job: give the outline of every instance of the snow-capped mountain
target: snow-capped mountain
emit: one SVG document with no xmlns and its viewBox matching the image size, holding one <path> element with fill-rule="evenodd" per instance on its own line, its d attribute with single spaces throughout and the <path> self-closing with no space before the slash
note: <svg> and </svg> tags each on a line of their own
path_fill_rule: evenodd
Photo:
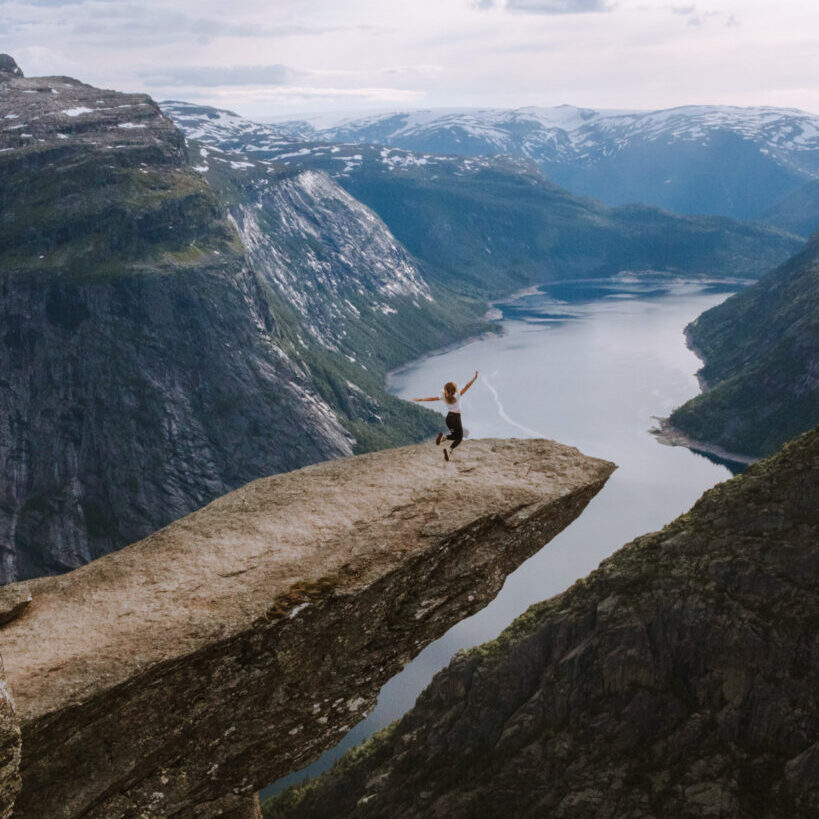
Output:
<svg viewBox="0 0 819 819">
<path fill-rule="evenodd" d="M 740 225 L 720 217 L 682 217 L 645 206 L 609 209 L 550 183 L 534 160 L 519 156 L 448 156 L 372 144 L 330 143 L 283 135 L 276 126 L 247 122 L 231 112 L 173 101 L 160 106 L 199 147 L 195 166 L 215 185 L 214 171 L 220 167 L 244 171 L 262 193 L 265 179 L 321 171 L 383 221 L 391 233 L 422 265 L 425 281 L 486 298 L 551 278 L 615 274 L 622 270 L 663 270 L 673 275 L 721 275 L 758 276 L 783 260 L 799 243 L 794 237 L 761 227 Z M 315 327 L 338 327 L 337 319 L 327 314 Z M 249 178 L 243 193 L 222 198 L 247 201 Z M 299 251 L 289 257 L 293 266 L 302 264 Z M 315 211 L 324 193 L 303 212 Z M 344 301 L 332 299 L 344 311 Z M 359 310 L 357 296 L 349 296 Z M 378 309 L 371 315 L 385 317 Z"/>
<path fill-rule="evenodd" d="M 469 155 L 518 155 L 536 160 L 551 179 L 575 192 L 600 199 L 610 205 L 641 201 L 685 213 L 715 213 L 740 218 L 756 218 L 801 185 L 819 176 L 819 116 L 798 110 L 767 107 L 690 106 L 654 111 L 584 109 L 566 105 L 550 108 L 425 110 L 375 114 L 327 121 L 291 120 L 272 124 L 278 134 L 331 142 L 370 142 L 427 153 Z"/>
</svg>

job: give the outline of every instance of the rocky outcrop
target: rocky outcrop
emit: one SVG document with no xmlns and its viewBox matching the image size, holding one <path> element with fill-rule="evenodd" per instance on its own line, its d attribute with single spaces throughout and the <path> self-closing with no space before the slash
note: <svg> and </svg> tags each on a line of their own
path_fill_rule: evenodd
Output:
<svg viewBox="0 0 819 819">
<path fill-rule="evenodd" d="M 10 55 L 4 54 L 0 54 L 0 79 L 20 77 L 23 77 L 23 73 L 15 61 Z"/>
<path fill-rule="evenodd" d="M 460 654 L 435 679 L 406 716 L 340 760 L 331 772 L 262 805 L 267 818 L 386 817 L 392 819 L 482 817 L 596 817 L 610 819 L 662 817 L 755 817 L 805 819 L 819 815 L 819 482 L 819 428 L 793 441 L 774 457 L 751 466 L 747 473 L 708 491 L 691 510 L 661 531 L 634 540 L 562 595 L 534 606 L 493 642 Z"/>
<path fill-rule="evenodd" d="M 666 425 L 669 438 L 681 432 L 686 445 L 741 454 L 753 458 L 771 454 L 787 440 L 819 424 L 819 228 L 799 253 L 755 283 L 698 317 L 686 329 L 687 340 L 705 363 L 699 374 L 704 391 L 673 412 Z"/>
<path fill-rule="evenodd" d="M 436 446 L 410 447 L 330 462 L 253 482 L 139 542 L 63 576 L 28 581 L 0 590 L 0 608 L 6 595 L 32 595 L 22 615 L 0 629 L 0 647 L 22 730 L 21 788 L 14 817 L 218 816 L 250 811 L 255 790 L 307 763 L 336 741 L 373 706 L 380 686 L 418 651 L 454 623 L 485 605 L 499 590 L 506 575 L 572 521 L 606 482 L 614 466 L 549 441 L 483 441 L 464 443 L 459 460 L 447 466 Z"/>
</svg>

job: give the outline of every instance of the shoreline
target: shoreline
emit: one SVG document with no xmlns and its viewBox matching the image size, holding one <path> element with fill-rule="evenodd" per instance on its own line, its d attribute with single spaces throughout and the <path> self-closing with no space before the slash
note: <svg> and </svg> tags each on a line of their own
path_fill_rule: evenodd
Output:
<svg viewBox="0 0 819 819">
<path fill-rule="evenodd" d="M 672 425 L 668 418 L 661 418 L 657 416 L 651 416 L 657 421 L 658 426 L 648 430 L 657 440 L 660 444 L 668 446 L 682 446 L 695 452 L 709 454 L 726 461 L 748 465 L 755 463 L 759 458 L 729 451 L 717 445 L 695 440 Z"/>
<path fill-rule="evenodd" d="M 498 331 L 488 330 L 456 340 L 445 346 L 436 348 L 389 371 L 385 375 L 385 390 L 392 395 L 392 382 L 394 377 L 422 362 L 447 353 L 473 342 L 501 336 L 506 332 L 499 326 Z"/>
<path fill-rule="evenodd" d="M 701 373 L 706 364 L 705 357 L 701 350 L 697 347 L 693 341 L 689 328 L 693 322 L 690 322 L 683 330 L 683 335 L 685 339 L 686 346 L 700 361 L 702 366 L 697 371 L 694 375 L 697 379 L 701 394 L 707 391 L 709 387 L 707 382 Z"/>
<path fill-rule="evenodd" d="M 385 389 L 391 393 L 392 383 L 393 378 L 416 364 L 447 353 L 473 342 L 504 335 L 505 331 L 501 324 L 503 317 L 502 313 L 497 309 L 496 305 L 510 303 L 526 296 L 536 294 L 545 283 L 531 285 L 517 291 L 486 301 L 486 310 L 484 314 L 484 320 L 495 325 L 497 329 L 488 330 L 455 340 L 443 347 L 436 348 L 390 370 L 385 375 Z M 496 312 L 500 315 L 491 315 Z"/>
</svg>

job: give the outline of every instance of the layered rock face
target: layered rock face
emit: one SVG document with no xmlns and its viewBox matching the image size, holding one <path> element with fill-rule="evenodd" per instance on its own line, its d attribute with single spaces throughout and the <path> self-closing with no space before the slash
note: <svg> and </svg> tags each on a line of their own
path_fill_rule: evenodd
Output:
<svg viewBox="0 0 819 819">
<path fill-rule="evenodd" d="M 7 688 L 2 660 L 0 658 L 0 819 L 9 819 L 12 815 L 15 800 L 21 785 L 19 771 L 21 746 L 20 731 L 13 699 Z"/>
<path fill-rule="evenodd" d="M 533 607 L 493 642 L 458 655 L 433 681 L 406 716 L 340 761 L 331 772 L 262 806 L 266 817 L 391 817 L 604 817 L 612 819 L 660 817 L 813 817 L 819 813 L 819 638 L 819 430 L 813 430 L 740 476 L 707 492 L 693 508 L 662 531 L 637 538 L 562 595 Z"/>
<path fill-rule="evenodd" d="M 418 440 L 432 430 L 435 416 L 378 392 L 377 376 L 339 353 L 332 362 L 276 290 L 276 272 L 247 254 L 226 207 L 201 173 L 190 169 L 184 137 L 147 96 L 103 91 L 66 77 L 24 78 L 10 58 L 0 66 L 0 582 L 66 571 L 142 537 L 251 479 L 376 446 Z M 312 246 L 326 261 L 340 251 L 329 241 L 326 214 L 316 211 Z M 410 299 L 425 297 L 424 282 L 415 278 Z M 286 200 L 276 217 L 287 221 Z M 385 289 L 391 285 L 386 269 L 381 275 Z"/>
<path fill-rule="evenodd" d="M 677 429 L 694 441 L 682 440 L 694 446 L 699 442 L 718 446 L 727 451 L 755 457 L 770 455 L 787 440 L 819 424 L 819 232 L 818 228 L 801 252 L 754 284 L 703 314 L 685 329 L 689 342 L 705 362 L 699 373 L 704 388 L 703 393 L 671 413 L 669 431 L 672 437 Z"/>
<path fill-rule="evenodd" d="M 436 446 L 409 447 L 330 462 L 254 482 L 135 544 L 63 576 L 29 581 L 0 589 L 0 609 L 32 596 L 25 610 L 0 630 L 0 648 L 22 731 L 21 789 L 14 817 L 220 816 L 249 814 L 256 789 L 309 762 L 334 743 L 373 706 L 380 686 L 414 655 L 454 623 L 485 605 L 499 590 L 506 575 L 572 521 L 601 488 L 614 467 L 551 441 L 481 441 L 464 443 L 459 463 L 446 466 Z"/>
</svg>

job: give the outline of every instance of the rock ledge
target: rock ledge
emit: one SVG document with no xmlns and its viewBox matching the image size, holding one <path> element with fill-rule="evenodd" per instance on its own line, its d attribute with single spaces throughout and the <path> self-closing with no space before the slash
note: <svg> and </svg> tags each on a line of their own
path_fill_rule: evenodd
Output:
<svg viewBox="0 0 819 819">
<path fill-rule="evenodd" d="M 0 608 L 6 595 L 32 594 L 26 610 L 0 631 L 0 647 L 22 730 L 22 786 L 14 816 L 221 816 L 249 799 L 257 788 L 313 759 L 367 713 L 381 685 L 426 644 L 494 597 L 507 574 L 571 522 L 605 483 L 614 466 L 550 441 L 482 441 L 465 444 L 458 462 L 445 469 L 440 450 L 428 444 L 333 461 L 251 483 L 139 542 L 62 576 L 27 581 L 0 590 Z"/>
</svg>

